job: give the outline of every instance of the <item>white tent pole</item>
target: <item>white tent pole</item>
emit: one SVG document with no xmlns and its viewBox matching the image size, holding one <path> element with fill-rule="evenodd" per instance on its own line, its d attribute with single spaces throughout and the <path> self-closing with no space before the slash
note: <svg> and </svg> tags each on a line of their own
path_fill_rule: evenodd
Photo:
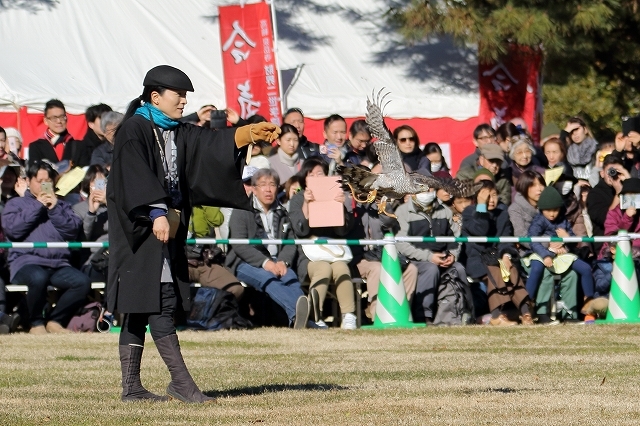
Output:
<svg viewBox="0 0 640 426">
<path fill-rule="evenodd" d="M 275 0 L 265 0 L 270 6 L 272 23 L 273 39 L 273 48 L 276 67 L 278 75 L 279 89 L 281 105 L 281 114 L 284 114 L 283 105 L 284 107 L 284 98 L 282 76 L 279 64 L 278 55 L 278 34 L 276 17 Z"/>
</svg>

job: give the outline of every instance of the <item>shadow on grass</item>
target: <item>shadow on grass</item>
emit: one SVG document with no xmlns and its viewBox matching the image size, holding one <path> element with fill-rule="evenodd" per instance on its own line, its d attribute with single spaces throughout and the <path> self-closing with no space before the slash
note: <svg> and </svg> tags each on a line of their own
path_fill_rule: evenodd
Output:
<svg viewBox="0 0 640 426">
<path fill-rule="evenodd" d="M 228 397 L 233 397 L 271 393 L 287 391 L 342 391 L 350 389 L 347 387 L 334 384 L 320 383 L 308 383 L 306 384 L 271 384 L 267 385 L 243 387 L 221 391 L 209 391 L 203 392 L 208 396 L 219 398 Z"/>
</svg>

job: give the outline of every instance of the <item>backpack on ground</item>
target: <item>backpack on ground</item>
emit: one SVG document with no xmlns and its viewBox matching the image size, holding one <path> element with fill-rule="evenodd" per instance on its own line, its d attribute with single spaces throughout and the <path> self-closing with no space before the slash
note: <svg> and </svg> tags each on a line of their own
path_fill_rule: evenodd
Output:
<svg viewBox="0 0 640 426">
<path fill-rule="evenodd" d="M 457 271 L 454 267 L 450 267 L 441 274 L 440 281 L 438 288 L 437 305 L 437 311 L 433 323 L 435 325 L 465 325 L 475 323 L 475 316 L 473 310 L 473 298 L 470 287 L 467 283 L 463 282 L 459 276 Z"/>
<path fill-rule="evenodd" d="M 195 296 L 192 301 L 190 314 L 187 320 L 187 327 L 192 329 L 201 330 L 244 329 L 252 328 L 253 324 L 239 314 L 239 307 L 234 295 L 227 291 L 211 287 L 201 287 L 197 291 Z"/>
</svg>

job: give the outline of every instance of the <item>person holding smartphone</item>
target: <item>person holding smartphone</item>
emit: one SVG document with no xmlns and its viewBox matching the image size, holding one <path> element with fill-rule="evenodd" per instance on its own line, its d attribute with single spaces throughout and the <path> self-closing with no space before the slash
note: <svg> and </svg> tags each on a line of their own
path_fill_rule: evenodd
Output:
<svg viewBox="0 0 640 426">
<path fill-rule="evenodd" d="M 69 264 L 71 253 L 68 248 L 26 249 L 11 248 L 8 259 L 11 283 L 28 285 L 27 304 L 29 315 L 30 333 L 38 335 L 50 333 L 70 333 L 65 327 L 71 318 L 84 303 L 91 288 L 90 278 Z M 31 163 L 27 170 L 27 187 L 23 196 L 11 198 L 7 203 L 2 213 L 2 222 L 6 237 L 13 242 L 60 242 L 77 240 L 82 223 L 69 204 L 57 198 L 54 192 L 54 183 L 57 173 L 49 162 L 43 160 Z M 47 298 L 47 288 L 50 284 L 63 292 L 53 310 L 45 317 L 43 311 Z"/>
<path fill-rule="evenodd" d="M 83 236 L 86 241 L 95 241 L 102 237 L 106 238 L 108 231 L 107 209 L 106 188 L 106 170 L 100 165 L 94 164 L 88 168 L 84 179 L 81 184 L 81 195 L 84 199 L 73 206 L 73 210 L 83 221 Z"/>
</svg>

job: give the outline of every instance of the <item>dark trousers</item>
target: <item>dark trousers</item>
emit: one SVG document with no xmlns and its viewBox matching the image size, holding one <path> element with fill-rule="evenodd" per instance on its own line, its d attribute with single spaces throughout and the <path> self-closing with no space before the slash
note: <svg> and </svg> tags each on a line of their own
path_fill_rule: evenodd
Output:
<svg viewBox="0 0 640 426">
<path fill-rule="evenodd" d="M 52 268 L 35 265 L 24 265 L 17 273 L 14 278 L 13 283 L 28 285 L 27 304 L 31 326 L 43 325 L 45 321 L 43 311 L 47 298 L 47 286 L 52 285 L 63 292 L 49 316 L 49 320 L 57 322 L 65 326 L 71 318 L 86 302 L 86 298 L 91 289 L 91 280 L 80 271 L 72 267 Z"/>
<path fill-rule="evenodd" d="M 160 339 L 176 332 L 173 317 L 177 306 L 176 285 L 172 282 L 166 282 L 161 284 L 161 311 L 158 313 L 131 313 L 125 314 L 125 318 L 121 330 L 119 342 L 120 345 L 133 345 L 144 346 L 146 328 L 148 324 L 154 341 Z"/>
</svg>

